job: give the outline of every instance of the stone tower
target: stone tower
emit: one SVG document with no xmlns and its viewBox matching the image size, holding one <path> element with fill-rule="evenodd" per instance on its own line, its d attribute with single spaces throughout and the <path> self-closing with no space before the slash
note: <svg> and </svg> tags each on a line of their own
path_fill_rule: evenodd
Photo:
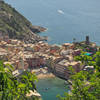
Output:
<svg viewBox="0 0 100 100">
<path fill-rule="evenodd" d="M 85 41 L 87 45 L 90 43 L 89 38 L 89 36 L 86 36 L 86 41 Z"/>
</svg>

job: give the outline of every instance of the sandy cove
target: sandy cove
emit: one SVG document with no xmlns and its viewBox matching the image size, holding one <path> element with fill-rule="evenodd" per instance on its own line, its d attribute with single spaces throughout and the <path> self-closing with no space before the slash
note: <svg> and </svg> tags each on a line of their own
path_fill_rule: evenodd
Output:
<svg viewBox="0 0 100 100">
<path fill-rule="evenodd" d="M 54 78 L 56 76 L 51 73 L 44 74 L 42 73 L 38 75 L 37 76 L 38 79 L 50 78 Z"/>
</svg>

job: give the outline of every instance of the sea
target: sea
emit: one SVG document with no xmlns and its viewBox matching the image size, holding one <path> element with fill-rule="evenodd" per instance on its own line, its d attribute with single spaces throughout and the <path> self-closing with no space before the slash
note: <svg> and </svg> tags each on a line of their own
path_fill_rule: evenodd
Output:
<svg viewBox="0 0 100 100">
<path fill-rule="evenodd" d="M 69 88 L 68 85 L 65 84 L 65 81 L 59 78 L 55 77 L 56 78 L 50 78 L 42 79 L 38 80 L 38 82 L 36 84 L 38 92 L 41 94 L 43 100 L 58 100 L 57 96 L 59 95 L 63 97 L 66 92 L 69 92 Z"/>
<path fill-rule="evenodd" d="M 47 31 L 39 34 L 42 36 L 48 36 L 48 41 L 46 41 L 50 44 L 62 44 L 66 42 L 72 43 L 74 38 L 76 39 L 76 42 L 83 41 L 87 35 L 89 36 L 91 41 L 97 43 L 97 45 L 100 45 L 100 0 L 4 0 L 11 5 L 15 8 L 23 15 L 29 20 L 31 21 L 33 25 L 37 25 L 39 26 L 46 27 L 47 29 Z M 67 90 L 65 86 L 64 88 L 64 80 L 62 80 L 58 78 L 53 79 L 48 78 L 46 79 L 41 79 L 37 84 L 37 88 L 40 93 L 42 96 L 43 100 L 57 100 L 56 95 L 59 94 L 63 95 L 65 93 L 63 92 L 68 92 L 68 88 Z"/>
<path fill-rule="evenodd" d="M 90 40 L 97 43 L 99 46 L 100 42 L 100 0 L 4 0 L 15 8 L 28 19 L 32 22 L 33 25 L 37 25 L 45 27 L 48 29 L 46 32 L 40 34 L 40 35 L 49 37 L 48 42 L 48 43 L 53 44 L 62 44 L 66 42 L 73 42 L 73 38 L 75 38 L 77 42 L 85 40 L 85 36 L 89 35 L 90 36 Z"/>
</svg>

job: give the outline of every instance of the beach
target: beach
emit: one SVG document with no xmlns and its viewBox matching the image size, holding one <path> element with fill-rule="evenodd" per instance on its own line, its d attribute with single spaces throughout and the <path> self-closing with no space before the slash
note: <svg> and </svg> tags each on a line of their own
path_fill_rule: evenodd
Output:
<svg viewBox="0 0 100 100">
<path fill-rule="evenodd" d="M 43 74 L 42 73 L 38 75 L 37 76 L 38 79 L 50 78 L 54 78 L 56 76 L 51 73 Z"/>
</svg>

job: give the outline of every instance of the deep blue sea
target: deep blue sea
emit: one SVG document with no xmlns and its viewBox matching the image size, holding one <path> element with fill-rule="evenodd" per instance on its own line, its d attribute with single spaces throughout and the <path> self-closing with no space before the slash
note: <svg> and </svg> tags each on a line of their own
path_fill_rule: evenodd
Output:
<svg viewBox="0 0 100 100">
<path fill-rule="evenodd" d="M 48 28 L 48 31 L 44 33 L 41 33 L 41 35 L 47 36 L 49 37 L 49 41 L 48 42 L 52 44 L 54 43 L 61 44 L 65 42 L 73 42 L 73 38 L 76 38 L 77 42 L 78 41 L 84 40 L 86 35 L 89 35 L 91 40 L 92 41 L 97 42 L 95 43 L 100 44 L 100 0 L 4 0 L 13 6 L 14 7 L 27 18 L 31 21 L 33 25 L 39 25 Z"/>
</svg>

